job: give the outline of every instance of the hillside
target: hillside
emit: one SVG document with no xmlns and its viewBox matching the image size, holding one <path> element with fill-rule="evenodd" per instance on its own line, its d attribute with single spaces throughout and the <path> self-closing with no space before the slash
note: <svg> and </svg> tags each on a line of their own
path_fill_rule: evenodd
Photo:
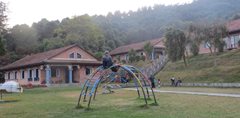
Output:
<svg viewBox="0 0 240 118">
<path fill-rule="evenodd" d="M 178 77 L 185 82 L 200 82 L 204 83 L 219 82 L 229 83 L 236 82 L 240 82 L 240 49 L 222 53 L 215 56 L 215 55 L 206 54 L 195 56 L 197 57 L 192 57 L 188 59 L 188 65 L 189 66 L 185 67 L 183 61 L 179 61 L 174 63 L 170 62 L 166 65 L 164 69 L 156 75 L 156 78 L 160 78 L 162 82 L 170 82 L 170 77 L 174 76 L 174 77 L 178 78 Z"/>
</svg>

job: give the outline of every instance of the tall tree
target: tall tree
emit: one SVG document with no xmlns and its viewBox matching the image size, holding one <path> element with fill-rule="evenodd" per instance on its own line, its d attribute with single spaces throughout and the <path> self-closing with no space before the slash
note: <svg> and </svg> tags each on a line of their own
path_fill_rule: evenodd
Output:
<svg viewBox="0 0 240 118">
<path fill-rule="evenodd" d="M 131 63 L 137 61 L 136 59 L 137 53 L 135 50 L 132 49 L 128 52 L 129 60 Z"/>
<path fill-rule="evenodd" d="M 144 46 L 143 48 L 145 53 L 146 53 L 147 59 L 150 59 L 150 56 L 153 50 L 153 47 L 150 42 L 147 42 Z"/>
<path fill-rule="evenodd" d="M 204 40 L 210 51 L 211 53 L 215 52 L 214 53 L 218 51 L 218 52 L 222 52 L 224 47 L 224 43 L 225 45 L 223 38 L 225 38 L 227 35 L 227 30 L 225 26 L 220 24 L 213 24 L 215 25 L 206 26 L 203 28 L 202 33 L 202 39 Z"/>
<path fill-rule="evenodd" d="M 1 1 L 0 2 L 0 56 L 4 55 L 5 53 L 5 47 L 2 40 L 3 37 L 6 33 L 6 27 L 5 29 L 7 17 L 6 13 L 7 7 L 5 3 Z"/>
<path fill-rule="evenodd" d="M 48 21 L 47 19 L 43 19 L 37 23 L 33 23 L 32 28 L 34 28 L 36 30 L 38 39 L 39 41 L 43 41 L 43 39 L 52 38 L 54 35 L 54 31 L 59 27 L 59 23 L 61 23 L 57 20 L 58 21 Z"/>
<path fill-rule="evenodd" d="M 195 56 L 198 55 L 199 51 L 199 47 L 202 42 L 201 31 L 202 31 L 201 29 L 201 25 L 196 25 L 190 24 L 186 33 L 187 41 L 188 48 L 189 46 L 190 48 L 191 53 Z"/>
<path fill-rule="evenodd" d="M 3 34 L 3 32 L 7 29 L 5 29 L 7 18 L 6 12 L 7 8 L 6 4 L 4 2 L 0 1 L 0 32 L 2 36 Z"/>
<path fill-rule="evenodd" d="M 12 36 L 14 40 L 14 42 L 8 42 L 11 43 L 15 43 L 15 52 L 17 52 L 19 54 L 24 54 L 22 55 L 29 54 L 33 53 L 36 49 L 38 43 L 37 42 L 37 34 L 34 28 L 32 28 L 25 24 L 22 25 L 17 25 L 13 27 L 10 31 Z"/>
<path fill-rule="evenodd" d="M 185 53 L 186 47 L 186 37 L 183 31 L 176 29 L 171 28 L 167 30 L 167 32 L 165 36 L 166 38 L 165 45 L 169 59 L 174 62 L 175 61 L 182 59 L 184 60 L 185 67 L 186 66 L 187 66 Z"/>
<path fill-rule="evenodd" d="M 2 37 L 0 35 L 0 56 L 4 55 L 5 53 L 5 48 L 2 41 Z"/>
</svg>

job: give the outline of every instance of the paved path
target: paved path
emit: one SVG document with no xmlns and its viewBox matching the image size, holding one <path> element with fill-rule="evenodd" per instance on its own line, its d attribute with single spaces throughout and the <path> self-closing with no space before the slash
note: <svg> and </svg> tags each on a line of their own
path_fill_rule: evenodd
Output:
<svg viewBox="0 0 240 118">
<path fill-rule="evenodd" d="M 182 91 L 172 91 L 158 90 L 155 89 L 154 92 L 166 93 L 181 94 L 185 94 L 198 95 L 213 96 L 228 97 L 240 98 L 240 94 L 233 94 L 219 93 L 214 93 L 200 92 L 196 92 Z M 137 89 L 131 88 L 126 89 L 129 90 L 135 90 Z"/>
</svg>

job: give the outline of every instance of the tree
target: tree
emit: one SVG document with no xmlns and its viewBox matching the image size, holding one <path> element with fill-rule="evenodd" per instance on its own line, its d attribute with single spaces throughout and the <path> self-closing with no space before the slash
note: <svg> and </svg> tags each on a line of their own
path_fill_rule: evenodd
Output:
<svg viewBox="0 0 240 118">
<path fill-rule="evenodd" d="M 215 24 L 213 25 L 204 27 L 202 33 L 203 31 L 203 35 L 202 37 L 207 45 L 212 55 L 213 51 L 214 53 L 218 51 L 218 52 L 222 52 L 224 48 L 225 43 L 223 39 L 223 38 L 227 36 L 227 30 L 225 26 L 221 24 Z"/>
<path fill-rule="evenodd" d="M 67 18 L 63 19 L 60 24 L 59 28 L 56 29 L 54 34 L 55 34 L 56 37 L 54 38 L 64 39 L 64 45 L 75 43 L 82 47 L 83 48 L 90 51 L 91 52 L 102 51 L 104 50 L 105 42 L 107 42 L 104 38 L 104 36 L 100 28 L 94 23 L 89 15 L 81 15 L 83 16 L 79 16 L 71 18 L 72 19 Z"/>
<path fill-rule="evenodd" d="M 196 43 L 192 43 L 190 48 L 191 52 L 193 55 L 193 56 L 197 56 L 199 53 L 199 47 Z"/>
<path fill-rule="evenodd" d="M 7 17 L 6 13 L 7 7 L 5 3 L 1 1 L 0 2 L 0 32 L 1 34 L 0 35 L 3 35 L 3 31 L 4 33 L 6 31 L 5 27 L 6 25 Z"/>
<path fill-rule="evenodd" d="M 4 55 L 5 53 L 5 47 L 2 40 L 3 37 L 6 33 L 6 28 L 5 30 L 6 22 L 7 18 L 6 11 L 7 8 L 5 3 L 1 1 L 0 2 L 0 56 Z"/>
<path fill-rule="evenodd" d="M 200 25 L 196 25 L 190 24 L 186 33 L 187 37 L 187 44 L 190 48 L 190 50 L 193 55 L 194 56 L 198 55 L 199 51 L 199 46 L 202 42 L 201 31 L 202 33 L 201 27 Z"/>
<path fill-rule="evenodd" d="M 14 39 L 14 42 L 8 42 L 11 43 L 15 43 L 15 52 L 17 52 L 19 54 L 24 54 L 22 55 L 29 54 L 33 53 L 36 49 L 38 44 L 37 41 L 37 34 L 35 29 L 28 26 L 29 25 L 24 24 L 22 25 L 17 25 L 15 26 L 10 30 L 12 38 Z"/>
<path fill-rule="evenodd" d="M 2 37 L 0 37 L 0 56 L 4 55 L 5 53 L 5 49 L 2 41 Z"/>
<path fill-rule="evenodd" d="M 129 60 L 131 63 L 137 61 L 136 58 L 137 54 L 135 50 L 132 49 L 128 52 Z"/>
<path fill-rule="evenodd" d="M 149 42 L 145 43 L 145 44 L 143 48 L 144 52 L 146 53 L 147 59 L 150 59 L 150 56 L 153 50 L 153 47 L 150 42 Z"/>
<path fill-rule="evenodd" d="M 184 61 L 185 66 L 187 66 L 185 53 L 186 47 L 186 38 L 184 32 L 180 30 L 176 29 L 174 29 L 170 28 L 169 30 L 168 28 L 166 35 L 165 34 L 166 39 L 165 44 L 166 49 L 169 59 L 174 62 L 178 60 L 183 59 Z"/>
<path fill-rule="evenodd" d="M 57 19 L 57 21 L 48 21 L 48 20 L 44 18 L 45 19 L 43 19 L 37 23 L 33 23 L 32 25 L 32 29 L 33 28 L 35 29 L 37 33 L 38 41 L 42 41 L 43 39 L 52 38 L 54 35 L 55 28 L 56 30 L 59 26 L 59 22 L 60 23 Z"/>
</svg>

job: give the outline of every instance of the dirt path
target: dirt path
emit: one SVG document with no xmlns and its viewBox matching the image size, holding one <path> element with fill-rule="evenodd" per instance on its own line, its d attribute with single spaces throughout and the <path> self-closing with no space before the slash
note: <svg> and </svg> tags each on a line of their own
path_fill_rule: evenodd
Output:
<svg viewBox="0 0 240 118">
<path fill-rule="evenodd" d="M 165 93 L 181 94 L 185 94 L 198 95 L 213 96 L 225 97 L 229 97 L 240 98 L 240 94 L 233 94 L 219 93 L 215 93 L 201 92 L 196 92 L 182 91 L 173 91 L 159 90 L 154 90 L 154 92 Z M 137 89 L 131 88 L 127 88 L 127 90 L 135 90 Z"/>
</svg>

